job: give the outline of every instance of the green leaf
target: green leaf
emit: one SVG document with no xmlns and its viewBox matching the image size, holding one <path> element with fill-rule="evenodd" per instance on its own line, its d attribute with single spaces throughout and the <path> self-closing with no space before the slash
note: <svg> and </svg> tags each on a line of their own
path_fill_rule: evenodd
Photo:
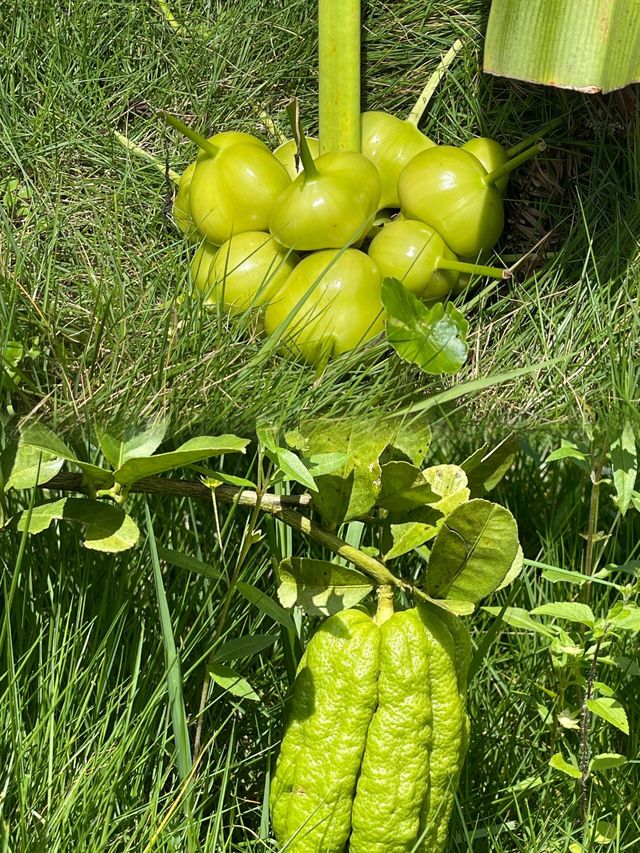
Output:
<svg viewBox="0 0 640 853">
<path fill-rule="evenodd" d="M 129 486 L 138 480 L 197 462 L 218 455 L 228 453 L 245 453 L 249 440 L 232 435 L 202 436 L 190 440 L 180 446 L 174 451 L 143 458 L 129 459 L 113 473 L 116 482 Z"/>
<path fill-rule="evenodd" d="M 313 500 L 314 507 L 320 514 L 326 527 L 334 529 L 340 524 L 366 514 L 375 504 L 381 488 L 381 469 L 379 458 L 395 433 L 392 425 L 376 420 L 340 420 L 325 418 L 304 423 L 299 427 L 308 447 L 305 458 L 313 458 L 319 454 L 342 454 L 345 461 L 334 473 L 315 477 L 317 490 Z"/>
<path fill-rule="evenodd" d="M 251 686 L 247 680 L 242 677 L 232 668 L 221 664 L 216 663 L 209 666 L 209 674 L 212 680 L 220 686 L 224 690 L 240 698 L 249 699 L 253 701 L 260 701 L 260 698 Z"/>
<path fill-rule="evenodd" d="M 614 614 L 610 613 L 607 617 L 607 621 L 611 622 L 615 629 L 636 633 L 640 631 L 640 608 L 631 602 L 627 602 Z"/>
<path fill-rule="evenodd" d="M 433 508 L 438 510 L 446 517 L 458 507 L 469 500 L 470 492 L 468 485 L 467 475 L 461 467 L 456 465 L 443 464 L 429 467 L 423 471 L 424 477 L 438 497 L 432 504 Z"/>
<path fill-rule="evenodd" d="M 515 559 L 507 574 L 504 579 L 498 587 L 496 591 L 503 589 L 510 585 L 521 573 L 524 567 L 524 554 L 521 546 L 519 544 Z"/>
<path fill-rule="evenodd" d="M 574 779 L 581 779 L 582 775 L 581 770 L 574 764 L 569 763 L 562 755 L 561 753 L 556 753 L 550 758 L 549 765 L 553 768 L 560 771 Z"/>
<path fill-rule="evenodd" d="M 581 586 L 590 580 L 588 576 L 576 571 L 568 570 L 550 566 L 546 566 L 542 572 L 542 577 L 552 583 L 565 582 L 576 585 Z"/>
<path fill-rule="evenodd" d="M 79 523 L 84 527 L 84 546 L 89 549 L 113 553 L 127 550 L 135 546 L 139 538 L 139 530 L 133 519 L 120 508 L 110 504 L 88 499 L 68 497 L 34 507 L 29 518 L 29 533 L 36 534 L 48 528 L 54 519 Z M 28 517 L 27 510 L 19 515 L 18 528 L 21 531 L 25 529 Z"/>
<path fill-rule="evenodd" d="M 20 442 L 15 450 L 15 455 L 12 460 L 9 453 L 3 459 L 3 473 L 6 467 L 8 476 L 4 485 L 4 489 L 28 489 L 33 488 L 37 485 L 47 482 L 58 473 L 64 464 L 64 460 L 54 454 L 50 453 Z"/>
<path fill-rule="evenodd" d="M 158 418 L 145 429 L 133 433 L 128 437 L 118 438 L 109 434 L 99 426 L 95 427 L 98 442 L 105 457 L 111 466 L 116 469 L 122 466 L 130 458 L 143 458 L 153 455 L 164 439 L 169 424 L 166 418 Z"/>
<path fill-rule="evenodd" d="M 558 602 L 541 605 L 531 611 L 532 615 L 544 615 L 579 623 L 592 628 L 595 623 L 595 617 L 590 607 L 585 604 L 574 602 Z"/>
<path fill-rule="evenodd" d="M 507 607 L 502 613 L 502 608 L 493 606 L 485 606 L 481 609 L 494 616 L 501 616 L 502 621 L 514 628 L 521 629 L 538 633 L 550 639 L 555 638 L 556 632 L 553 628 L 532 618 L 526 609 L 515 607 Z"/>
<path fill-rule="evenodd" d="M 213 656 L 216 663 L 236 660 L 252 656 L 261 652 L 273 645 L 278 640 L 277 636 L 268 634 L 253 634 L 232 639 L 216 648 Z"/>
<path fill-rule="evenodd" d="M 548 463 L 565 459 L 573 459 L 586 464 L 588 457 L 588 452 L 569 441 L 562 439 L 560 447 L 550 453 L 544 461 Z"/>
<path fill-rule="evenodd" d="M 253 586 L 245 582 L 239 581 L 236 586 L 237 590 L 251 603 L 258 607 L 258 609 L 286 629 L 295 632 L 295 625 L 292 617 L 290 613 L 267 595 Z"/>
<path fill-rule="evenodd" d="M 313 491 L 317 490 L 316 482 L 303 462 L 296 454 L 285 448 L 277 447 L 274 460 L 287 479 L 290 479 L 300 483 L 308 489 Z"/>
<path fill-rule="evenodd" d="M 592 757 L 589 767 L 590 771 L 601 771 L 619 767 L 627 763 L 627 758 L 623 755 L 615 753 L 603 753 Z"/>
<path fill-rule="evenodd" d="M 106 485 L 112 483 L 112 473 L 107 469 L 79 460 L 71 449 L 54 433 L 39 422 L 32 422 L 21 432 L 20 443 L 38 449 L 76 465 L 97 485 Z"/>
<path fill-rule="evenodd" d="M 466 339 L 468 324 L 459 310 L 449 302 L 444 305 L 439 302 L 429 309 L 396 279 L 385 278 L 382 285 L 382 301 L 387 312 L 386 333 L 388 341 L 401 358 L 417 365 L 425 372 L 435 375 L 455 373 L 463 366 L 467 358 L 468 350 Z"/>
<path fill-rule="evenodd" d="M 475 607 L 470 601 L 460 601 L 452 599 L 432 599 L 433 603 L 440 608 L 458 617 L 471 615 L 475 611 Z"/>
<path fill-rule="evenodd" d="M 401 512 L 422 505 L 435 502 L 439 496 L 427 482 L 421 470 L 417 467 L 406 462 L 396 461 L 381 465 L 381 487 L 379 496 L 376 502 L 378 506 L 393 512 Z"/>
<path fill-rule="evenodd" d="M 392 461 L 407 461 L 420 468 L 423 462 L 431 442 L 432 434 L 430 426 L 425 416 L 420 416 L 407 420 L 402 420 L 395 428 L 395 432 L 383 454 L 381 461 L 385 463 Z"/>
<path fill-rule="evenodd" d="M 277 572 L 279 581 L 278 598 L 284 607 L 300 606 L 309 615 L 330 615 L 357 604 L 372 591 L 375 585 L 370 579 L 355 569 L 324 561 L 304 558 L 287 558 L 281 562 Z"/>
<path fill-rule="evenodd" d="M 308 462 L 310 466 L 309 473 L 314 477 L 333 473 L 345 467 L 348 458 L 346 453 L 320 453 L 309 457 Z"/>
<path fill-rule="evenodd" d="M 495 447 L 487 451 L 483 448 L 479 453 L 474 454 L 463 462 L 460 467 L 466 472 L 472 497 L 479 497 L 494 489 L 514 463 L 517 447 L 517 438 L 513 433 L 508 436 Z"/>
<path fill-rule="evenodd" d="M 637 461 L 635 435 L 630 423 L 626 421 L 620 435 L 611 444 L 611 461 L 613 469 L 613 480 L 617 498 L 617 504 L 621 514 L 625 515 L 631 503 L 637 474 Z"/>
<path fill-rule="evenodd" d="M 394 559 L 422 545 L 436 535 L 438 529 L 435 524 L 431 524 L 419 522 L 406 522 L 390 525 L 390 532 L 392 539 L 392 547 L 388 549 L 384 556 L 386 560 Z"/>
<path fill-rule="evenodd" d="M 445 520 L 436 537 L 427 569 L 425 587 L 428 594 L 434 598 L 449 598 L 477 602 L 500 586 L 511 568 L 519 548 L 517 525 L 511 513 L 503 507 L 482 499 L 473 499 L 455 509 Z"/>
<path fill-rule="evenodd" d="M 637 4 L 627 0 L 502 0 L 492 0 L 484 51 L 484 72 L 529 82 L 590 92 L 607 92 L 640 80 L 640 55 L 636 47 L 640 42 L 640 17 Z"/>
<path fill-rule="evenodd" d="M 160 559 L 178 568 L 187 570 L 198 574 L 216 579 L 220 577 L 221 573 L 212 566 L 193 557 L 174 550 L 157 545 L 157 551 Z"/>
<path fill-rule="evenodd" d="M 624 707 L 616 700 L 609 697 L 601 697 L 587 700 L 587 708 L 594 714 L 619 729 L 625 734 L 629 735 L 629 725 L 627 716 Z"/>
</svg>

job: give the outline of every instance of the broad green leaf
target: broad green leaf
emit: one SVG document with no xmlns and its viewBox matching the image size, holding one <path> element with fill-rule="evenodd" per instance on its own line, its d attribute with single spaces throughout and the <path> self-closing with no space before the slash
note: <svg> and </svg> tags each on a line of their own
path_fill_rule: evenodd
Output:
<svg viewBox="0 0 640 853">
<path fill-rule="evenodd" d="M 407 461 L 420 468 L 423 462 L 430 445 L 432 436 L 431 428 L 425 416 L 419 416 L 411 419 L 403 420 L 395 426 L 395 432 L 383 454 L 381 461 L 383 464 L 392 461 Z"/>
<path fill-rule="evenodd" d="M 254 634 L 235 638 L 220 645 L 214 650 L 213 657 L 216 663 L 232 661 L 252 656 L 261 652 L 273 645 L 278 640 L 277 636 L 268 634 Z"/>
<path fill-rule="evenodd" d="M 436 535 L 438 529 L 435 523 L 431 524 L 416 522 L 404 522 L 406 523 L 390 524 L 390 532 L 392 540 L 392 545 L 384 555 L 386 560 L 394 559 L 422 545 Z"/>
<path fill-rule="evenodd" d="M 586 463 L 588 458 L 588 452 L 569 441 L 562 439 L 560 447 L 550 453 L 545 460 L 546 463 L 568 459 L 572 459 Z"/>
<path fill-rule="evenodd" d="M 181 569 L 184 569 L 202 575 L 216 579 L 221 576 L 220 571 L 212 566 L 197 559 L 192 556 L 170 549 L 157 545 L 158 557 L 169 564 Z"/>
<path fill-rule="evenodd" d="M 629 725 L 627 716 L 624 708 L 618 701 L 610 697 L 601 697 L 587 700 L 587 708 L 594 714 L 619 729 L 625 734 L 629 735 Z"/>
<path fill-rule="evenodd" d="M 33 488 L 37 485 L 47 482 L 58 473 L 64 464 L 64 460 L 54 454 L 20 442 L 15 449 L 15 455 L 12 460 L 8 455 L 3 457 L 3 471 L 7 477 L 3 487 L 7 490 L 12 489 L 28 489 Z M 8 470 L 5 473 L 5 465 Z"/>
<path fill-rule="evenodd" d="M 458 465 L 441 464 L 424 469 L 423 473 L 424 477 L 438 497 L 432 504 L 433 508 L 438 510 L 446 517 L 458 507 L 469 500 L 470 494 L 466 472 Z"/>
<path fill-rule="evenodd" d="M 315 480 L 301 459 L 294 453 L 290 450 L 277 446 L 274 460 L 287 479 L 293 480 L 303 485 L 307 489 L 315 491 L 317 488 Z"/>
<path fill-rule="evenodd" d="M 617 503 L 620 513 L 624 516 L 630 506 L 637 475 L 637 461 L 635 435 L 630 423 L 626 422 L 620 435 L 611 444 L 611 461 L 613 469 L 613 480 L 617 498 Z"/>
<path fill-rule="evenodd" d="M 575 765 L 570 763 L 563 757 L 561 753 L 555 753 L 550 759 L 549 763 L 551 767 L 562 772 L 575 779 L 580 779 L 582 776 L 581 770 Z"/>
<path fill-rule="evenodd" d="M 637 3 L 626 0 L 492 0 L 484 48 L 484 72 L 546 85 L 579 90 L 590 93 L 607 92 L 640 80 L 640 54 L 637 47 L 640 42 L 640 9 Z"/>
<path fill-rule="evenodd" d="M 524 567 L 524 554 L 521 546 L 519 544 L 516 556 L 511 567 L 501 584 L 498 586 L 496 591 L 503 589 L 510 585 L 521 573 Z"/>
<path fill-rule="evenodd" d="M 154 421 L 144 429 L 125 436 L 121 438 L 116 437 L 108 433 L 100 427 L 96 426 L 96 433 L 99 444 L 105 457 L 114 469 L 121 467 L 129 458 L 143 458 L 153 455 L 164 439 L 168 425 L 168 421 L 162 417 Z"/>
<path fill-rule="evenodd" d="M 21 433 L 20 444 L 36 448 L 61 459 L 72 463 L 80 468 L 86 476 L 92 480 L 96 485 L 106 485 L 112 482 L 112 472 L 106 469 L 78 459 L 73 451 L 54 433 L 42 424 L 38 422 L 32 422 Z"/>
<path fill-rule="evenodd" d="M 203 479 L 203 483 L 209 487 L 215 487 L 215 484 L 225 484 L 238 486 L 249 489 L 257 490 L 257 484 L 245 478 L 244 478 L 218 471 L 208 471 Z"/>
<path fill-rule="evenodd" d="M 347 461 L 347 455 L 344 453 L 320 453 L 312 456 L 307 459 L 310 466 L 309 472 L 314 478 L 326 474 L 331 474 L 343 468 Z"/>
<path fill-rule="evenodd" d="M 511 513 L 503 507 L 482 499 L 474 499 L 461 505 L 446 517 L 435 539 L 426 574 L 425 589 L 432 598 L 449 598 L 477 602 L 500 586 L 513 564 L 519 547 L 517 525 Z"/>
<path fill-rule="evenodd" d="M 596 844 L 604 844 L 609 845 L 618 838 L 619 831 L 618 827 L 615 823 L 603 820 L 596 821 L 596 831 L 594 839 Z"/>
<path fill-rule="evenodd" d="M 614 615 L 609 614 L 606 620 L 611 622 L 615 629 L 627 631 L 634 633 L 640 632 L 640 608 L 631 602 L 627 602 L 621 606 Z"/>
<path fill-rule="evenodd" d="M 619 767 L 627 763 L 627 758 L 623 755 L 615 753 L 603 753 L 592 757 L 589 767 L 590 771 L 601 771 Z"/>
<path fill-rule="evenodd" d="M 507 607 L 502 613 L 502 608 L 493 606 L 485 606 L 481 609 L 494 616 L 501 616 L 502 621 L 517 629 L 522 629 L 535 632 L 552 639 L 556 637 L 556 631 L 548 625 L 533 619 L 528 611 L 522 608 L 514 607 Z"/>
<path fill-rule="evenodd" d="M 461 312 L 449 302 L 445 305 L 438 303 L 428 308 L 396 279 L 385 278 L 382 285 L 382 301 L 387 312 L 386 333 L 388 341 L 401 358 L 417 365 L 425 372 L 436 375 L 455 373 L 465 364 L 468 352 L 466 340 L 468 325 Z"/>
<path fill-rule="evenodd" d="M 209 674 L 212 680 L 220 686 L 224 690 L 240 698 L 249 699 L 253 701 L 260 701 L 260 697 L 256 693 L 247 680 L 242 677 L 233 668 L 217 663 L 213 663 L 209 668 Z"/>
<path fill-rule="evenodd" d="M 368 577 L 354 569 L 325 561 L 302 558 L 288 558 L 281 562 L 277 572 L 279 581 L 278 598 L 284 607 L 300 606 L 309 615 L 330 615 L 357 604 L 372 591 L 375 585 Z"/>
<path fill-rule="evenodd" d="M 145 458 L 130 459 L 115 471 L 113 476 L 117 482 L 126 485 L 131 485 L 138 480 L 197 462 L 218 455 L 228 453 L 245 453 L 249 440 L 232 435 L 223 435 L 219 436 L 201 436 L 190 440 L 178 447 L 175 451 L 159 454 Z"/>
<path fill-rule="evenodd" d="M 34 507 L 29 518 L 26 511 L 20 514 L 17 528 L 22 531 L 29 520 L 28 533 L 37 534 L 48 528 L 54 519 L 68 521 L 81 524 L 84 528 L 84 546 L 89 549 L 112 553 L 127 550 L 135 546 L 139 538 L 139 530 L 133 519 L 120 508 L 108 503 L 82 498 L 68 497 Z"/>
<path fill-rule="evenodd" d="M 381 489 L 376 504 L 384 509 L 394 512 L 400 512 L 437 501 L 439 496 L 429 484 L 419 468 L 406 462 L 394 461 L 381 465 Z"/>
<path fill-rule="evenodd" d="M 458 617 L 471 615 L 474 612 L 475 608 L 474 604 L 468 601 L 460 601 L 452 599 L 432 599 L 433 603 L 437 606 Z"/>
<path fill-rule="evenodd" d="M 258 609 L 286 629 L 291 631 L 295 631 L 295 625 L 290 612 L 282 607 L 270 597 L 255 587 L 245 582 L 239 581 L 236 586 L 237 590 L 251 603 L 258 607 Z"/>
<path fill-rule="evenodd" d="M 275 425 L 265 421 L 257 423 L 256 428 L 256 434 L 260 445 L 267 451 L 268 451 L 275 456 L 279 443 L 279 430 Z"/>
<path fill-rule="evenodd" d="M 336 528 L 340 523 L 351 520 L 369 512 L 377 500 L 381 485 L 381 469 L 379 458 L 394 434 L 392 425 L 378 420 L 343 420 L 324 418 L 303 423 L 299 428 L 308 446 L 305 459 L 321 454 L 341 453 L 345 458 L 344 464 L 333 473 L 316 477 L 317 492 L 313 499 L 314 508 L 318 511 L 327 527 Z"/>
<path fill-rule="evenodd" d="M 544 615 L 579 623 L 592 628 L 595 622 L 595 617 L 590 607 L 585 604 L 574 602 L 559 602 L 540 605 L 531 611 L 532 615 Z"/>
<path fill-rule="evenodd" d="M 495 488 L 513 464 L 517 448 L 517 439 L 513 433 L 508 436 L 495 447 L 479 455 L 474 454 L 466 460 L 460 466 L 467 474 L 469 488 L 473 497 L 480 497 Z"/>
</svg>

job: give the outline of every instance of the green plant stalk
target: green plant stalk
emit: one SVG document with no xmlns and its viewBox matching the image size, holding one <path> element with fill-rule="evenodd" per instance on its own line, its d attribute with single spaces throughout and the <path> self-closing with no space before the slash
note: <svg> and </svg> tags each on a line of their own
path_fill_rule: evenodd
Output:
<svg viewBox="0 0 640 853">
<path fill-rule="evenodd" d="M 443 259 L 437 263 L 437 269 L 442 269 L 455 271 L 489 277 L 497 279 L 507 279 L 511 277 L 511 271 L 508 269 L 502 269 L 494 267 L 474 264 L 455 260 Z"/>
<path fill-rule="evenodd" d="M 333 151 L 361 151 L 360 103 L 361 45 L 361 0 L 318 0 L 319 54 L 319 141 L 321 154 Z"/>
<path fill-rule="evenodd" d="M 519 166 L 536 156 L 546 148 L 546 144 L 540 140 L 534 145 L 495 169 L 483 178 L 485 184 L 491 185 L 494 184 L 502 178 L 507 176 Z"/>
<path fill-rule="evenodd" d="M 507 157 L 511 159 L 525 150 L 531 145 L 542 139 L 545 135 L 561 125 L 565 122 L 565 117 L 561 116 L 549 121 L 534 133 L 524 138 L 520 142 L 506 150 Z"/>
<path fill-rule="evenodd" d="M 218 154 L 219 149 L 211 143 L 203 136 L 195 131 L 175 116 L 162 109 L 159 114 L 163 117 L 166 122 L 192 141 L 203 151 L 213 158 Z"/>
<path fill-rule="evenodd" d="M 303 168 L 305 179 L 312 179 L 318 177 L 318 172 L 307 142 L 301 127 L 299 107 L 299 102 L 295 99 L 287 105 L 286 111 L 289 119 L 297 149 Z"/>
<path fill-rule="evenodd" d="M 414 106 L 407 117 L 406 121 L 417 127 L 432 97 L 438 86 L 444 77 L 449 67 L 453 62 L 464 45 L 461 39 L 457 39 L 452 46 L 442 58 L 416 101 Z"/>
</svg>

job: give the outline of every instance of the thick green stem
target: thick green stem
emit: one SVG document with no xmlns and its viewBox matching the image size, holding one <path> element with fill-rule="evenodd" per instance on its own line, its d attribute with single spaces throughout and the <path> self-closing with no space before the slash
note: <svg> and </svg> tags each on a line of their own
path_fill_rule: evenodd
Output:
<svg viewBox="0 0 640 853">
<path fill-rule="evenodd" d="M 318 172 L 301 127 L 299 109 L 299 103 L 296 99 L 288 104 L 286 110 L 290 123 L 304 173 L 305 179 L 312 179 L 318 177 Z"/>
<path fill-rule="evenodd" d="M 494 267 L 474 264 L 450 259 L 441 258 L 437 260 L 436 269 L 441 269 L 457 271 L 463 273 L 474 274 L 480 276 L 486 276 L 497 279 L 507 279 L 511 277 L 511 272 L 507 269 L 502 269 Z"/>
<path fill-rule="evenodd" d="M 394 595 L 393 588 L 388 585 L 381 585 L 377 590 L 377 609 L 375 617 L 376 624 L 381 625 L 394 615 Z"/>
<path fill-rule="evenodd" d="M 361 151 L 360 97 L 361 21 L 360 0 L 318 0 L 319 52 L 319 137 L 321 154 L 333 151 Z"/>
<path fill-rule="evenodd" d="M 217 155 L 219 149 L 211 143 L 204 137 L 195 131 L 175 116 L 163 110 L 159 113 L 165 120 L 169 124 L 197 145 L 203 151 L 213 158 Z"/>
<path fill-rule="evenodd" d="M 533 146 L 495 169 L 483 178 L 483 182 L 488 185 L 494 184 L 501 179 L 508 175 L 519 166 L 536 156 L 546 148 L 546 144 L 541 140 Z"/>
<path fill-rule="evenodd" d="M 540 140 L 548 133 L 560 126 L 565 122 L 565 116 L 554 118 L 533 134 L 526 137 L 517 144 L 506 151 L 507 157 L 510 159 L 516 156 L 523 151 L 527 149 L 531 145 Z"/>
<path fill-rule="evenodd" d="M 462 39 L 458 39 L 442 58 L 436 69 L 430 77 L 427 83 L 408 116 L 406 120 L 411 124 L 417 127 L 433 95 L 448 69 L 460 51 L 463 45 Z"/>
</svg>

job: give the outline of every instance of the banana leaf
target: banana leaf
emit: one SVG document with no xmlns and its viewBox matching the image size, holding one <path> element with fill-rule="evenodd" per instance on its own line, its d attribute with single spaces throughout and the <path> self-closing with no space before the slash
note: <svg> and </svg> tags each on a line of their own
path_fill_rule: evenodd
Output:
<svg viewBox="0 0 640 853">
<path fill-rule="evenodd" d="M 492 0 L 484 51 L 484 71 L 495 75 L 592 93 L 611 91 L 640 80 L 640 0 Z"/>
</svg>

